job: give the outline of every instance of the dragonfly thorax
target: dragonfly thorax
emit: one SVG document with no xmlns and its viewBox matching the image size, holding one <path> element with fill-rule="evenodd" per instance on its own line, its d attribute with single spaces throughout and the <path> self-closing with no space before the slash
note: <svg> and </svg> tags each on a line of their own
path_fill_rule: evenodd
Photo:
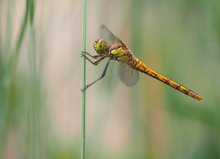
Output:
<svg viewBox="0 0 220 159">
<path fill-rule="evenodd" d="M 98 54 L 108 54 L 108 51 L 109 47 L 106 42 L 106 41 L 102 39 L 99 39 L 94 42 L 93 46 L 95 50 Z"/>
</svg>

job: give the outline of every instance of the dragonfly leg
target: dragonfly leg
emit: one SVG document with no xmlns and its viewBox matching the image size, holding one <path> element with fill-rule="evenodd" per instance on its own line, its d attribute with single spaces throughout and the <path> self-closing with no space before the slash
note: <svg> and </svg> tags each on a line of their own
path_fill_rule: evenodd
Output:
<svg viewBox="0 0 220 159">
<path fill-rule="evenodd" d="M 104 70 L 101 76 L 93 82 L 87 85 L 85 85 L 87 86 L 80 91 L 86 91 L 87 88 L 94 84 L 98 81 L 104 77 L 107 71 L 107 69 L 109 65 L 111 58 L 110 58 L 106 65 Z"/>
<path fill-rule="evenodd" d="M 104 55 L 98 54 L 100 55 L 91 55 L 90 53 L 82 51 L 81 54 L 82 56 L 86 56 L 87 55 L 94 59 L 96 59 Z"/>
<path fill-rule="evenodd" d="M 91 63 L 96 66 L 104 59 L 108 56 L 106 55 L 103 56 L 102 54 L 102 58 L 101 56 L 97 61 L 94 62 L 85 55 L 83 53 L 82 56 L 83 56 Z"/>
</svg>

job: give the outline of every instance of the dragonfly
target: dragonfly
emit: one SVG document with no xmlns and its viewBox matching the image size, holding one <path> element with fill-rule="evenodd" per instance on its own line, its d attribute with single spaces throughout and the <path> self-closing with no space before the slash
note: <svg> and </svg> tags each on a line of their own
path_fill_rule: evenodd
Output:
<svg viewBox="0 0 220 159">
<path fill-rule="evenodd" d="M 82 56 L 86 58 L 89 62 L 96 66 L 97 65 L 101 63 L 104 59 L 108 59 L 108 60 L 105 67 L 103 72 L 100 77 L 91 83 L 85 86 L 86 87 L 81 90 L 85 91 L 91 86 L 100 80 L 105 76 L 110 63 L 110 61 L 114 60 L 120 62 L 119 65 L 119 69 L 118 73 L 120 79 L 125 85 L 130 87 L 135 85 L 138 82 L 139 78 L 139 72 L 146 74 L 152 77 L 181 92 L 199 101 L 203 98 L 198 94 L 186 87 L 160 74 L 146 65 L 146 64 L 139 59 L 135 57 L 132 51 L 128 49 L 126 45 L 105 26 L 101 25 L 100 29 L 101 33 L 101 38 L 97 39 L 93 44 L 94 50 L 95 50 L 97 54 L 93 55 L 87 52 L 82 52 Z"/>
</svg>

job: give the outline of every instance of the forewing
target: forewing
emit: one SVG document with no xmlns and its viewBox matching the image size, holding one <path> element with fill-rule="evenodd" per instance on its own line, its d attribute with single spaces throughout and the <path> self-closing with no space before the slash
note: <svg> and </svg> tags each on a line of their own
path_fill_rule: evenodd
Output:
<svg viewBox="0 0 220 159">
<path fill-rule="evenodd" d="M 125 48 L 127 48 L 125 44 L 116 36 L 105 26 L 103 25 L 101 25 L 100 30 L 101 38 L 102 38 L 107 41 L 108 44 L 111 45 L 115 43 L 118 43 L 123 44 L 121 45 Z"/>
<path fill-rule="evenodd" d="M 128 65 L 125 63 L 121 62 L 119 65 L 119 67 L 118 74 L 120 79 L 125 85 L 130 87 L 134 85 L 138 82 L 139 78 L 139 74 L 138 71 L 132 68 Z"/>
</svg>

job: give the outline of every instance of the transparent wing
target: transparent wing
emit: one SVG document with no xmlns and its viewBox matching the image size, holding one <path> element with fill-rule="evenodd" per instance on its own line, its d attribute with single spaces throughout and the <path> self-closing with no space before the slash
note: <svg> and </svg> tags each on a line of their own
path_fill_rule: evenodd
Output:
<svg viewBox="0 0 220 159">
<path fill-rule="evenodd" d="M 138 71 L 132 68 L 128 65 L 126 63 L 120 62 L 119 67 L 118 74 L 120 79 L 125 85 L 130 87 L 134 85 L 138 82 L 139 78 L 139 74 Z"/>
<path fill-rule="evenodd" d="M 103 25 L 101 25 L 100 30 L 101 38 L 102 38 L 107 41 L 108 44 L 111 45 L 115 43 L 121 43 L 123 47 L 124 46 L 126 49 L 126 45 L 116 36 L 105 26 Z"/>
</svg>

